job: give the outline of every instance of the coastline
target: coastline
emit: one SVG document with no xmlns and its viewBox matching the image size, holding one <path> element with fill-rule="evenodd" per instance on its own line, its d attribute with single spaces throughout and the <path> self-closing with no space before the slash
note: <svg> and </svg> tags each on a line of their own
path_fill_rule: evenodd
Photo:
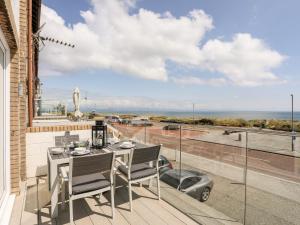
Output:
<svg viewBox="0 0 300 225">
<path fill-rule="evenodd" d="M 266 111 L 244 110 L 196 110 L 193 114 L 193 111 L 167 110 L 154 110 L 150 109 L 146 110 L 139 110 L 131 109 L 133 110 L 109 109 L 99 109 L 97 110 L 86 110 L 86 112 L 91 112 L 93 111 L 98 114 L 113 115 L 126 115 L 149 116 L 147 117 L 156 116 L 161 116 L 181 118 L 192 118 L 193 116 L 196 118 L 224 119 L 234 119 L 257 120 L 264 120 L 262 119 L 269 120 L 273 119 L 276 120 L 291 120 L 291 111 Z M 300 111 L 294 111 L 294 119 L 300 121 Z"/>
<path fill-rule="evenodd" d="M 142 116 L 148 118 L 151 122 L 168 123 L 191 125 L 197 125 L 219 127 L 247 128 L 267 129 L 270 130 L 290 132 L 292 131 L 292 127 L 291 120 L 285 119 L 254 119 L 232 118 L 216 118 L 195 116 L 194 118 L 190 116 L 188 117 L 165 116 L 163 115 L 154 115 L 150 113 L 138 114 L 106 113 L 86 113 L 86 116 L 91 119 L 102 119 L 106 117 L 104 116 L 111 115 L 115 115 L 119 116 L 122 120 L 130 120 L 134 118 Z M 300 120 L 294 120 L 294 131 L 300 132 Z"/>
</svg>

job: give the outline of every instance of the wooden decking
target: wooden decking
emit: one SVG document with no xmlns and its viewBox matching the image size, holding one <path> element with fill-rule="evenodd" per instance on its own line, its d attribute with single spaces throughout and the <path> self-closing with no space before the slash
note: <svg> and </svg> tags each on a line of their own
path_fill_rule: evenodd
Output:
<svg viewBox="0 0 300 225">
<path fill-rule="evenodd" d="M 156 195 L 155 195 L 147 189 L 143 187 L 135 186 L 133 189 L 133 211 L 129 212 L 128 195 L 128 191 L 126 187 L 119 188 L 116 192 L 116 215 L 113 221 L 111 217 L 111 212 L 109 194 L 105 194 L 100 198 L 95 196 L 93 197 L 77 200 L 74 203 L 74 219 L 76 225 L 80 225 L 113 224 L 117 225 L 134 224 L 138 225 L 149 224 L 157 225 L 161 224 L 166 225 L 168 224 L 173 225 L 185 224 L 192 225 L 197 224 L 196 222 L 163 200 L 158 201 Z M 68 204 L 66 204 L 66 209 L 63 210 L 61 206 L 59 206 L 59 217 L 55 220 L 51 220 L 49 214 L 50 210 L 49 201 L 49 194 L 46 183 L 39 183 L 39 203 L 42 207 L 39 218 L 37 215 L 37 189 L 33 182 L 28 181 L 26 187 L 19 197 L 17 197 L 14 207 L 14 209 L 10 224 L 13 225 L 24 225 L 43 224 L 47 225 L 54 224 L 60 225 L 65 224 L 69 224 L 69 215 Z"/>
</svg>

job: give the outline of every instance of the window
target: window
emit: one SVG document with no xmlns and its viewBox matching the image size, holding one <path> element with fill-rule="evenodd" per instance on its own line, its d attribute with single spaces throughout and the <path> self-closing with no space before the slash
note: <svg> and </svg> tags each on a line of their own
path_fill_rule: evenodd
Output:
<svg viewBox="0 0 300 225">
<path fill-rule="evenodd" d="M 181 188 L 180 186 L 181 189 L 186 189 L 190 187 L 195 184 L 201 180 L 201 178 L 197 177 L 191 177 L 184 179 L 181 184 Z"/>
<path fill-rule="evenodd" d="M 9 85 L 10 81 L 9 72 L 9 68 L 10 50 L 3 33 L 0 27 L 0 224 L 6 224 L 10 217 L 12 208 L 12 204 L 14 197 L 13 195 L 10 195 L 10 149 L 9 136 L 10 132 L 9 123 L 9 104 L 10 100 Z"/>
</svg>

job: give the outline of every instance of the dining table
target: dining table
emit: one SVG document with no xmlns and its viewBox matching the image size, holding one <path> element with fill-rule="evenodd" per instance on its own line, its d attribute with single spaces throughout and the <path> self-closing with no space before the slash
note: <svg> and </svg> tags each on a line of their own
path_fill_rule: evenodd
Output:
<svg viewBox="0 0 300 225">
<path fill-rule="evenodd" d="M 66 150 L 58 154 L 54 150 L 58 147 L 49 147 L 47 152 L 48 174 L 48 179 L 49 189 L 51 197 L 51 211 L 50 211 L 52 220 L 58 216 L 58 198 L 60 187 L 60 179 L 59 168 L 61 167 L 68 166 L 70 161 L 70 157 L 78 157 L 72 154 L 70 150 Z M 147 145 L 142 143 L 135 142 L 133 148 L 127 148 L 125 149 L 120 146 L 123 142 L 117 142 L 119 143 L 112 144 L 100 149 L 93 148 L 89 148 L 89 152 L 88 155 L 108 153 L 109 152 L 114 152 L 116 157 L 126 157 L 126 155 L 129 155 L 132 149 L 137 149 L 147 147 Z"/>
</svg>

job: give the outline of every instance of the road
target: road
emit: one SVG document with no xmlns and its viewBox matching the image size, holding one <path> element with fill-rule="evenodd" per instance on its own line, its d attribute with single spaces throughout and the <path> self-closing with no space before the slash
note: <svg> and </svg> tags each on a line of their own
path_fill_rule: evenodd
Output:
<svg viewBox="0 0 300 225">
<path fill-rule="evenodd" d="M 155 124 L 155 126 L 145 128 L 143 127 L 137 127 L 115 124 L 114 126 L 126 136 L 131 138 L 134 137 L 141 140 L 145 140 L 149 143 L 158 144 L 163 144 L 163 146 L 172 149 L 180 149 L 180 145 L 183 152 L 226 163 L 243 168 L 246 164 L 246 156 L 245 143 L 237 143 L 236 146 L 227 144 L 223 144 L 207 141 L 202 141 L 198 138 L 212 131 L 206 130 L 183 130 L 181 134 L 181 144 L 180 141 L 180 131 L 166 131 L 162 129 L 163 124 Z M 248 169 L 249 169 L 292 181 L 300 182 L 300 158 L 287 154 L 269 151 L 263 151 L 261 150 L 248 148 Z M 272 140 L 268 140 L 270 143 Z M 223 136 L 218 136 L 223 138 Z"/>
</svg>

